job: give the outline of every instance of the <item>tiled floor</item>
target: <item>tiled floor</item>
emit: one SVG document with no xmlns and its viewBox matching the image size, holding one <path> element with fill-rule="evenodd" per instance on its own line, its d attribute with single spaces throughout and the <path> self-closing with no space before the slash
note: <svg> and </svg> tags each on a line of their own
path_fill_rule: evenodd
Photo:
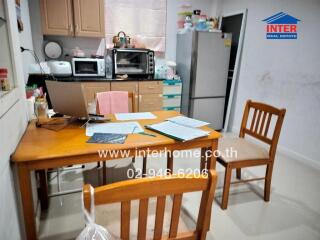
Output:
<svg viewBox="0 0 320 240">
<path fill-rule="evenodd" d="M 219 179 L 218 188 L 216 192 L 216 200 L 213 207 L 211 230 L 208 234 L 207 239 L 221 239 L 225 240 L 242 239 L 291 239 L 320 240 L 320 171 L 287 157 L 277 154 L 273 178 L 271 200 L 268 204 L 262 200 L 263 188 L 263 182 L 244 185 L 232 186 L 228 209 L 224 212 L 220 208 L 219 203 L 221 199 L 221 188 L 223 181 L 223 168 L 218 166 Z M 80 193 L 51 198 L 49 211 L 42 213 L 39 234 L 41 239 L 74 239 L 80 232 L 84 225 L 83 216 L 81 210 L 81 197 Z M 62 186 L 64 190 L 82 186 L 82 174 L 78 171 L 63 172 L 62 178 Z M 200 199 L 199 194 L 189 194 L 184 196 L 183 203 L 185 209 L 195 216 Z M 175 169 L 180 168 L 197 168 L 200 160 L 184 159 L 175 159 L 174 164 Z M 166 161 L 162 159 L 149 159 L 147 168 L 165 168 Z M 264 176 L 264 168 L 259 167 L 245 170 L 244 175 Z M 142 165 L 138 158 L 136 164 L 137 168 Z M 55 181 L 52 181 L 52 190 L 56 187 Z M 129 163 L 125 159 L 122 164 Z"/>
</svg>

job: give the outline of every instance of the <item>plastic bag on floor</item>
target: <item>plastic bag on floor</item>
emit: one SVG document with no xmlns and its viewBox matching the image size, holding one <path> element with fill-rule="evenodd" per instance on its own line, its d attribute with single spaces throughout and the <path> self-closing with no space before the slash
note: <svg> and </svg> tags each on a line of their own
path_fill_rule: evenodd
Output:
<svg viewBox="0 0 320 240">
<path fill-rule="evenodd" d="M 85 227 L 76 239 L 77 240 L 114 240 L 114 239 L 110 234 L 107 229 L 106 229 L 102 226 L 95 223 L 95 219 L 94 200 L 94 190 L 91 186 L 90 190 L 91 196 L 91 205 L 90 210 L 91 208 L 91 212 L 90 215 L 86 209 L 85 210 L 83 198 L 83 193 L 82 196 L 82 208 L 84 213 L 86 225 Z"/>
</svg>

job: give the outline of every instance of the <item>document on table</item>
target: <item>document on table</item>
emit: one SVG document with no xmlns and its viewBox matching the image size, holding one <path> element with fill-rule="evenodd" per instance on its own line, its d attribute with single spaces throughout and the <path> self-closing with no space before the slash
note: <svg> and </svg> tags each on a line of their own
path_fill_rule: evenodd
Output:
<svg viewBox="0 0 320 240">
<path fill-rule="evenodd" d="M 156 124 L 148 125 L 147 124 L 146 128 L 150 129 L 177 140 L 183 141 L 187 141 L 202 137 L 208 136 L 210 132 L 201 130 L 202 129 L 193 128 L 180 125 L 173 122 L 167 121 L 159 123 Z"/>
<path fill-rule="evenodd" d="M 140 112 L 138 113 L 123 113 L 115 114 L 116 119 L 119 120 L 125 121 L 127 120 L 131 120 L 148 119 L 155 119 L 156 117 L 155 115 L 150 112 Z"/>
<path fill-rule="evenodd" d="M 101 123 L 87 124 L 86 131 L 86 136 L 93 136 L 94 133 L 108 133 L 121 134 L 125 134 L 140 133 L 145 131 L 143 129 L 138 122 L 122 122 L 120 123 Z"/>
<path fill-rule="evenodd" d="M 173 122 L 177 124 L 190 127 L 194 127 L 195 128 L 205 126 L 210 124 L 210 123 L 202 121 L 196 119 L 190 118 L 183 116 L 178 116 L 176 117 L 168 118 L 167 121 Z"/>
</svg>

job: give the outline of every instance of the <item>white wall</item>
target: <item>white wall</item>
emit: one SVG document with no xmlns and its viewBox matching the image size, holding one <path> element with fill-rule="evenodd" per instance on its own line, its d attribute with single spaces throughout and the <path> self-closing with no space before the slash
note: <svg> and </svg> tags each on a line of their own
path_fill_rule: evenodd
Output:
<svg viewBox="0 0 320 240">
<path fill-rule="evenodd" d="M 41 24 L 40 2 L 39 0 L 38 0 L 28 0 L 29 4 L 29 9 L 31 26 L 32 38 L 34 50 L 38 57 L 39 57 L 40 61 L 44 61 L 43 53 L 42 50 L 42 46 L 43 38 Z"/>
<path fill-rule="evenodd" d="M 20 2 L 21 14 L 21 18 L 23 23 L 24 29 L 23 31 L 19 33 L 20 46 L 21 46 L 28 49 L 33 49 L 32 35 L 31 31 L 30 20 L 29 11 L 28 0 L 21 0 Z M 29 64 L 31 63 L 35 63 L 34 57 L 28 52 L 22 52 L 24 78 L 25 82 L 27 82 L 28 78 Z"/>
<path fill-rule="evenodd" d="M 14 50 L 11 54 L 15 56 L 15 58 L 12 62 L 14 67 L 12 67 L 15 77 L 16 87 L 19 87 L 16 92 L 18 96 L 18 102 L 9 109 L 7 113 L 0 118 L 0 180 L 1 184 L 0 199 L 0 227 L 1 239 L 21 239 L 20 225 L 17 196 L 17 192 L 14 183 L 14 176 L 10 162 L 10 156 L 15 149 L 26 127 L 27 119 L 25 108 L 24 86 L 21 55 L 18 48 L 20 44 L 18 34 L 16 21 L 15 4 L 15 0 L 7 0 L 9 15 L 7 15 L 7 26 L 10 26 L 10 40 L 14 49 Z M 10 56 L 4 56 L 7 58 Z"/>
<path fill-rule="evenodd" d="M 279 1 L 275 0 L 267 1 L 237 0 L 239 1 L 226 0 L 222 1 L 222 12 L 227 13 L 248 8 L 248 14 L 241 67 L 235 105 L 232 125 L 234 129 L 239 129 L 245 101 L 251 99 L 265 102 L 279 107 L 283 107 L 287 110 L 279 144 L 281 149 L 290 153 L 303 160 L 307 159 L 320 164 L 320 152 L 319 147 L 320 127 L 319 123 L 320 115 L 320 57 L 320 49 L 319 44 L 320 34 L 319 30 L 320 14 L 320 0 L 287 0 Z M 265 40 L 265 23 L 261 20 L 281 11 L 285 12 L 301 20 L 298 26 L 298 40 Z"/>
</svg>

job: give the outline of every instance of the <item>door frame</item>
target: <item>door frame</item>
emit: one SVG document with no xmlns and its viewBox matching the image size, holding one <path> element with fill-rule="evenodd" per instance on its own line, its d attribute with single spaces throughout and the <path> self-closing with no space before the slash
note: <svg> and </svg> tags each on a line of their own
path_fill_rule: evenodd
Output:
<svg viewBox="0 0 320 240">
<path fill-rule="evenodd" d="M 244 39 L 246 24 L 248 9 L 244 9 L 244 10 L 237 11 L 225 14 L 221 14 L 220 20 L 219 23 L 219 29 L 221 29 L 222 18 L 224 17 L 228 17 L 236 15 L 243 14 L 239 38 L 239 41 L 237 53 L 234 70 L 233 74 L 231 87 L 229 97 L 226 115 L 225 121 L 223 129 L 224 132 L 227 132 L 229 125 L 231 110 L 233 102 L 233 99 L 235 91 L 235 87 L 238 80 L 240 69 L 242 52 Z"/>
</svg>

